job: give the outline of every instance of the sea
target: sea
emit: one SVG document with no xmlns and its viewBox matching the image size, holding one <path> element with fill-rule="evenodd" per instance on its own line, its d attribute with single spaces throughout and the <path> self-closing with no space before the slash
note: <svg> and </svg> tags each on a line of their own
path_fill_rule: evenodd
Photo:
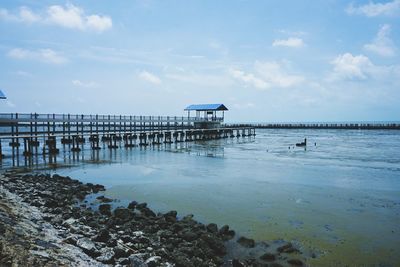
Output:
<svg viewBox="0 0 400 267">
<path fill-rule="evenodd" d="M 227 224 L 239 234 L 260 241 L 272 242 L 281 239 L 294 242 L 310 255 L 309 266 L 400 266 L 400 130 L 345 130 L 323 129 L 256 129 L 256 136 L 172 144 L 144 147 L 109 149 L 105 147 L 97 151 L 91 151 L 89 147 L 78 153 L 71 153 L 61 146 L 59 156 L 50 160 L 40 155 L 30 160 L 5 158 L 0 168 L 30 168 L 43 172 L 57 173 L 87 182 L 104 184 L 107 189 L 104 195 L 120 200 L 117 205 L 125 205 L 130 201 L 146 202 L 153 210 L 163 212 L 175 209 L 181 217 L 194 213 L 194 218 L 205 223 L 215 222 L 220 226 Z M 296 143 L 302 142 L 307 137 L 307 147 L 296 147 Z"/>
</svg>

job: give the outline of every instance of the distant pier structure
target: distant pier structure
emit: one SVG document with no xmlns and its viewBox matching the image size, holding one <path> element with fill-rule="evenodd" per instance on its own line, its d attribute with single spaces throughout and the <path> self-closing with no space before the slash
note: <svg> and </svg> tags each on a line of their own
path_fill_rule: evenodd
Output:
<svg viewBox="0 0 400 267">
<path fill-rule="evenodd" d="M 228 127 L 224 124 L 224 112 L 228 110 L 223 104 L 204 104 L 200 105 L 191 105 L 186 108 L 188 115 L 180 117 L 176 116 L 139 116 L 105 115 L 38 114 L 34 113 L 29 114 L 13 113 L 0 113 L 0 159 L 10 156 L 13 158 L 22 155 L 27 158 L 37 154 L 50 155 L 57 155 L 62 147 L 64 151 L 69 151 L 79 153 L 84 147 L 87 142 L 92 150 L 98 150 L 103 148 L 116 149 L 121 147 L 130 148 L 138 146 L 144 147 L 150 145 L 157 145 L 183 142 L 202 141 L 214 139 L 251 136 L 255 136 L 255 128 L 250 126 Z M 195 116 L 191 116 L 190 111 L 195 112 Z M 7 145 L 9 149 L 2 149 Z M 7 151 L 10 155 L 5 155 Z"/>
<path fill-rule="evenodd" d="M 219 128 L 224 120 L 224 112 L 228 110 L 225 105 L 221 104 L 196 104 L 187 106 L 184 110 L 188 112 L 188 118 L 190 118 L 191 111 L 194 111 L 196 115 L 195 117 L 198 121 L 194 121 L 194 128 L 201 129 L 206 129 Z"/>
</svg>

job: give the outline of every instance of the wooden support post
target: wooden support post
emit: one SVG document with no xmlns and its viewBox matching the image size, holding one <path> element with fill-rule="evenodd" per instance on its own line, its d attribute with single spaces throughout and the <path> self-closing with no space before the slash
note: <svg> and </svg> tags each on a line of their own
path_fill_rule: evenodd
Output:
<svg viewBox="0 0 400 267">
<path fill-rule="evenodd" d="M 74 152 L 79 152 L 82 150 L 79 147 L 77 140 L 78 135 L 77 137 L 77 135 L 73 135 L 72 138 L 72 146 L 71 151 Z"/>
<path fill-rule="evenodd" d="M 57 149 L 56 144 L 57 144 L 56 140 L 56 136 L 50 136 L 48 140 L 47 141 L 48 148 L 49 154 L 57 154 L 59 153 L 59 149 Z"/>
<path fill-rule="evenodd" d="M 32 156 L 31 148 L 29 138 L 24 138 L 24 149 L 23 154 L 25 157 L 29 157 Z"/>
</svg>

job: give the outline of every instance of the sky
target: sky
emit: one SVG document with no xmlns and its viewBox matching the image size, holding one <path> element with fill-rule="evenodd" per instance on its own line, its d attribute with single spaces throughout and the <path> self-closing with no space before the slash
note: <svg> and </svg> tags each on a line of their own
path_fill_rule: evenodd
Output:
<svg viewBox="0 0 400 267">
<path fill-rule="evenodd" d="M 0 113 L 50 113 L 138 115 L 185 115 L 183 110 L 188 104 L 223 103 L 230 109 L 225 115 L 227 122 L 395 121 L 400 121 L 400 0 L 345 1 L 341 0 L 273 0 L 269 1 L 225 0 L 162 1 L 148 0 L 114 1 L 103 0 L 67 1 L 1 0 L 0 8 L 0 88 L 7 96 L 8 100 L 0 100 Z"/>
</svg>

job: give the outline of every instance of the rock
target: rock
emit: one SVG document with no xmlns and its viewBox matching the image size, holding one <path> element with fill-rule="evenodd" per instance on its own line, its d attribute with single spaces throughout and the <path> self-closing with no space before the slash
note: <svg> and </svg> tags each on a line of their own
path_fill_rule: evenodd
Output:
<svg viewBox="0 0 400 267">
<path fill-rule="evenodd" d="M 54 208 L 58 207 L 59 203 L 56 201 L 52 199 L 48 199 L 45 203 L 44 206 L 50 208 Z"/>
<path fill-rule="evenodd" d="M 148 266 L 142 259 L 142 258 L 136 255 L 132 255 L 129 257 L 130 265 L 132 267 L 148 267 Z"/>
<path fill-rule="evenodd" d="M 96 257 L 100 255 L 100 254 L 95 245 L 89 238 L 83 237 L 85 238 L 78 239 L 77 243 L 76 245 L 82 249 L 86 254 L 92 257 Z"/>
<path fill-rule="evenodd" d="M 218 232 L 218 228 L 216 224 L 215 223 L 211 223 L 209 224 L 208 224 L 206 228 L 207 228 L 207 231 L 212 233 L 216 233 Z"/>
<path fill-rule="evenodd" d="M 143 208 L 139 211 L 141 211 L 141 213 L 147 217 L 155 217 L 156 215 L 151 209 L 147 208 Z"/>
<path fill-rule="evenodd" d="M 102 229 L 99 233 L 94 239 L 94 241 L 100 242 L 104 242 L 104 243 L 108 242 L 111 237 L 108 230 L 104 229 Z"/>
<path fill-rule="evenodd" d="M 147 203 L 139 203 L 141 204 L 137 204 L 136 207 L 139 211 L 140 210 L 147 207 Z"/>
<path fill-rule="evenodd" d="M 119 247 L 114 247 L 114 252 L 115 258 L 123 258 L 129 256 L 129 254 L 126 250 Z"/>
<path fill-rule="evenodd" d="M 229 226 L 227 225 L 225 225 L 221 227 L 219 231 L 220 236 L 221 235 L 223 235 L 227 234 L 228 230 L 229 232 Z"/>
<path fill-rule="evenodd" d="M 180 253 L 178 254 L 172 255 L 173 259 L 173 260 L 176 264 L 177 267 L 180 267 L 193 266 L 190 260 L 184 255 Z"/>
<path fill-rule="evenodd" d="M 120 219 L 124 221 L 130 220 L 133 216 L 132 211 L 126 208 L 120 207 L 119 207 L 114 210 L 114 215 L 115 217 Z"/>
<path fill-rule="evenodd" d="M 155 267 L 159 266 L 159 264 L 161 261 L 161 257 L 157 256 L 153 256 L 149 258 L 145 261 L 145 265 L 146 263 L 148 267 Z"/>
<path fill-rule="evenodd" d="M 185 230 L 182 234 L 182 238 L 189 242 L 194 240 L 197 239 L 198 235 L 192 231 L 188 229 L 189 230 Z"/>
<path fill-rule="evenodd" d="M 64 239 L 64 242 L 75 246 L 77 242 L 77 238 L 74 236 L 68 236 L 68 237 Z"/>
<path fill-rule="evenodd" d="M 292 243 L 288 243 L 288 244 L 283 245 L 277 248 L 277 251 L 280 253 L 289 253 L 300 252 L 295 248 L 293 247 Z"/>
<path fill-rule="evenodd" d="M 96 199 L 103 203 L 108 203 L 113 201 L 113 200 L 102 195 L 102 196 L 97 197 Z"/>
<path fill-rule="evenodd" d="M 87 250 L 91 250 L 96 249 L 95 245 L 89 238 L 83 237 L 85 238 L 78 239 L 77 244 L 77 246 L 83 249 Z"/>
<path fill-rule="evenodd" d="M 166 213 L 163 216 L 167 222 L 176 222 L 177 211 L 170 211 Z"/>
<path fill-rule="evenodd" d="M 245 265 L 243 263 L 236 259 L 233 259 L 232 262 L 232 267 L 245 267 Z"/>
<path fill-rule="evenodd" d="M 98 193 L 100 191 L 104 191 L 105 189 L 105 187 L 103 185 L 97 184 L 93 186 L 92 189 L 93 193 Z"/>
<path fill-rule="evenodd" d="M 114 255 L 115 255 L 113 250 L 109 248 L 105 248 L 105 249 L 100 250 L 101 254 L 100 256 L 95 259 L 103 263 L 110 264 L 114 263 Z"/>
<path fill-rule="evenodd" d="M 185 216 L 182 218 L 183 223 L 184 222 L 193 222 L 193 219 L 194 215 L 193 214 L 190 214 Z"/>
<path fill-rule="evenodd" d="M 131 210 L 135 209 L 135 208 L 138 203 L 139 202 L 134 201 L 131 201 L 128 205 L 128 209 L 133 209 Z"/>
<path fill-rule="evenodd" d="M 295 259 L 291 259 L 287 261 L 288 263 L 294 266 L 303 266 L 303 262 L 301 260 Z"/>
<path fill-rule="evenodd" d="M 115 266 L 122 266 L 120 265 L 125 266 L 130 266 L 130 260 L 127 258 L 122 258 L 118 259 L 118 264 L 120 264 Z"/>
<path fill-rule="evenodd" d="M 213 251 L 216 254 L 221 256 L 226 254 L 226 248 L 221 240 L 218 239 L 214 237 L 209 234 L 204 234 L 206 235 L 202 235 L 201 239 L 206 242 Z"/>
<path fill-rule="evenodd" d="M 176 218 L 177 214 L 177 211 L 173 210 L 171 211 L 170 211 L 164 214 L 164 217 L 172 217 Z"/>
<path fill-rule="evenodd" d="M 250 239 L 245 237 L 241 237 L 237 240 L 237 244 L 238 243 L 242 246 L 247 248 L 251 248 L 255 247 L 255 241 L 252 239 Z"/>
<path fill-rule="evenodd" d="M 275 255 L 267 252 L 268 253 L 266 253 L 261 256 L 260 257 L 261 260 L 268 261 L 274 261 L 276 259 Z"/>
<path fill-rule="evenodd" d="M 111 215 L 111 205 L 109 204 L 103 204 L 99 205 L 99 212 L 104 215 L 109 216 Z"/>
</svg>

